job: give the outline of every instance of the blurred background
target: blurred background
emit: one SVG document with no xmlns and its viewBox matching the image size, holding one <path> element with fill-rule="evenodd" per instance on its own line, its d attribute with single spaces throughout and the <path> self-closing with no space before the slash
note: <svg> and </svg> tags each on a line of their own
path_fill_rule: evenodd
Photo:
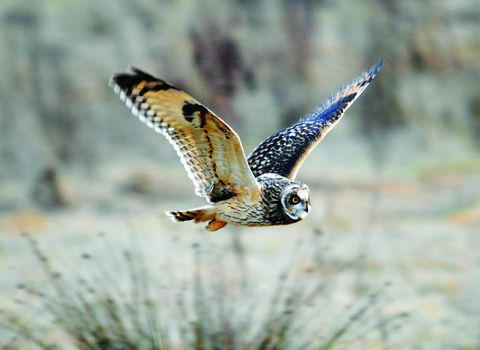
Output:
<svg viewBox="0 0 480 350">
<path fill-rule="evenodd" d="M 16 297 L 19 275 L 37 286 L 47 283 L 33 269 L 39 265 L 20 233 L 29 232 L 61 266 L 81 249 L 98 249 L 106 265 L 111 260 L 108 246 L 103 252 L 92 237 L 103 231 L 119 241 L 133 231 L 139 242 L 138 249 L 154 270 L 161 261 L 177 261 L 178 276 L 191 276 L 192 244 L 206 245 L 223 257 L 232 254 L 244 260 L 224 264 L 249 282 L 249 291 L 269 291 L 280 268 L 291 267 L 295 273 L 314 275 L 332 287 L 320 296 L 334 315 L 350 315 L 345 308 L 388 284 L 383 304 L 370 318 L 370 326 L 354 331 L 342 346 L 365 348 L 479 349 L 480 338 L 480 3 L 475 0 L 359 0 L 172 1 L 168 0 L 82 1 L 58 0 L 2 0 L 0 7 L 0 264 L 1 305 L 9 305 Z M 299 119 L 380 59 L 385 60 L 381 71 L 332 132 L 320 144 L 302 166 L 297 179 L 309 185 L 314 209 L 305 220 L 293 226 L 255 229 L 228 227 L 216 233 L 205 233 L 198 224 L 173 224 L 162 212 L 204 205 L 167 140 L 138 122 L 108 85 L 110 76 L 132 65 L 177 85 L 216 113 L 239 133 L 247 155 L 265 138 Z M 309 240 L 312 235 L 321 240 L 321 251 L 292 263 L 290 257 L 298 240 Z M 175 256 L 159 254 L 176 241 Z M 382 327 L 398 315 L 408 315 L 390 328 Z M 255 305 L 257 299 L 250 293 L 247 299 Z M 299 348 L 294 341 L 284 348 Z"/>
</svg>

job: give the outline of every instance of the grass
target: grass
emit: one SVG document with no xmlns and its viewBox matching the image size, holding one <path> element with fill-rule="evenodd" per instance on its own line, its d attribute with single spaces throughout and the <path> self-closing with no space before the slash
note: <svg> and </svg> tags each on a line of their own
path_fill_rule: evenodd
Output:
<svg viewBox="0 0 480 350">
<path fill-rule="evenodd" d="M 336 306 L 333 280 L 323 274 L 329 263 L 320 231 L 316 230 L 303 236 L 292 249 L 285 268 L 269 280 L 259 280 L 250 264 L 238 231 L 232 231 L 230 250 L 219 247 L 209 236 L 202 235 L 202 242 L 182 247 L 183 242 L 173 241 L 193 263 L 189 272 L 168 263 L 159 269 L 149 267 L 134 233 L 131 237 L 129 247 L 121 252 L 122 260 L 114 264 L 117 268 L 109 270 L 104 257 L 97 257 L 88 252 L 82 252 L 76 271 L 58 272 L 54 264 L 41 248 L 39 242 L 28 234 L 24 234 L 48 282 L 44 291 L 27 282 L 18 284 L 19 297 L 15 308 L 0 311 L 0 326 L 8 330 L 9 338 L 1 344 L 3 349 L 24 349 L 27 343 L 30 349 L 96 349 L 100 350 L 135 349 L 338 349 L 362 347 L 366 344 L 383 349 L 389 349 L 389 337 L 408 315 L 400 313 L 384 317 L 382 310 L 388 302 L 384 292 L 385 286 L 375 292 L 367 294 L 346 307 Z M 99 234 L 98 239 L 111 248 L 108 237 Z M 86 277 L 82 277 L 81 270 L 89 271 Z"/>
</svg>

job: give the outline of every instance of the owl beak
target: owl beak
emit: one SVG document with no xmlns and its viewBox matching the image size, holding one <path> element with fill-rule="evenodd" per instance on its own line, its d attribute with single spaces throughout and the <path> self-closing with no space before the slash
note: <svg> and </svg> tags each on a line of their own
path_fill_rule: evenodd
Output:
<svg viewBox="0 0 480 350">
<path fill-rule="evenodd" d="M 308 200 L 305 203 L 306 205 L 303 212 L 302 211 L 301 219 L 305 218 L 306 217 L 308 213 L 311 208 L 311 207 Z"/>
</svg>

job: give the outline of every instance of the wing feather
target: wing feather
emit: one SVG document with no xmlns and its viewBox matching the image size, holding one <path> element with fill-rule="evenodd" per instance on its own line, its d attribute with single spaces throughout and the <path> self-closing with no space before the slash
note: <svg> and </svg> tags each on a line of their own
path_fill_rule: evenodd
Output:
<svg viewBox="0 0 480 350">
<path fill-rule="evenodd" d="M 344 113 L 355 100 L 361 94 L 378 72 L 382 65 L 382 60 L 376 65 L 369 70 L 364 72 L 350 83 L 342 88 L 327 101 L 302 118 L 296 123 L 274 134 L 261 143 L 248 157 L 248 162 L 255 178 L 265 173 L 275 173 L 289 178 L 294 179 L 301 165 L 307 156 L 327 133 L 332 129 L 341 118 Z"/>
<path fill-rule="evenodd" d="M 230 198 L 236 195 L 241 195 L 253 201 L 259 201 L 261 197 L 258 185 L 248 165 L 240 139 L 234 130 L 212 112 L 181 90 L 162 80 L 154 77 L 135 68 L 131 68 L 132 73 L 123 73 L 114 75 L 110 81 L 115 91 L 137 117 L 151 128 L 164 135 L 173 146 L 195 187 L 196 194 L 206 198 L 211 203 Z"/>
</svg>

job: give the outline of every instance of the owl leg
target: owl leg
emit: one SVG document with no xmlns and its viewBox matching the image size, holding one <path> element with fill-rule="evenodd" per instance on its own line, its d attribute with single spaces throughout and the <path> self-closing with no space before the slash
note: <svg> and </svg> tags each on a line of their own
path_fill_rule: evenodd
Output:
<svg viewBox="0 0 480 350">
<path fill-rule="evenodd" d="M 212 220 L 211 220 L 205 229 L 208 231 L 215 231 L 220 229 L 226 226 L 227 224 L 228 223 L 220 220 L 214 220 L 216 219 Z"/>
</svg>

